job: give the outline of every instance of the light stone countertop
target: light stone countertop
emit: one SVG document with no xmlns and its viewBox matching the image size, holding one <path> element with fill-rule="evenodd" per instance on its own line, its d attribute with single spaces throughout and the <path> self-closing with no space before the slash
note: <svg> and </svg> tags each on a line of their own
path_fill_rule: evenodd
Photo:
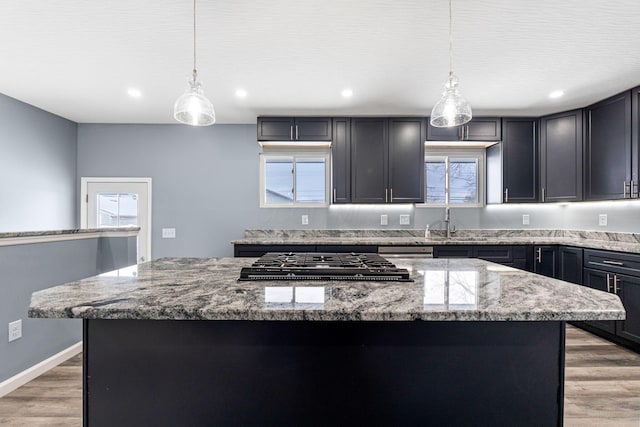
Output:
<svg viewBox="0 0 640 427">
<path fill-rule="evenodd" d="M 531 273 L 476 259 L 393 259 L 396 266 L 409 269 L 413 282 L 309 281 L 237 281 L 241 267 L 251 265 L 255 259 L 251 258 L 165 258 L 36 292 L 32 296 L 28 316 L 42 318 L 220 320 L 247 320 L 368 321 L 536 321 L 607 320 L 624 319 L 625 311 L 618 296 Z"/>
<path fill-rule="evenodd" d="M 112 227 L 98 228 L 76 229 L 45 230 L 37 231 L 0 232 L 0 239 L 4 239 L 26 237 L 57 236 L 84 234 L 96 233 L 119 232 L 132 232 L 139 231 L 141 227 L 134 226 L 129 227 Z"/>
<path fill-rule="evenodd" d="M 245 230 L 245 236 L 230 243 L 235 244 L 274 245 L 278 244 L 303 245 L 347 245 L 410 246 L 461 245 L 524 245 L 528 244 L 545 245 L 559 244 L 569 246 L 634 253 L 640 253 L 640 234 L 591 231 L 561 230 L 460 230 L 455 232 L 451 239 L 445 239 L 443 230 L 432 230 L 429 238 L 424 238 L 424 230 L 414 230 L 410 229 L 394 230 Z"/>
</svg>

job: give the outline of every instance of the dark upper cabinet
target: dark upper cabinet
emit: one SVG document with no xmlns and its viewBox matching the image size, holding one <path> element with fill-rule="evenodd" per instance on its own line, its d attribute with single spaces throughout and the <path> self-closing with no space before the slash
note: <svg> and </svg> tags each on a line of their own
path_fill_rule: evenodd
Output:
<svg viewBox="0 0 640 427">
<path fill-rule="evenodd" d="M 583 200 L 583 110 L 579 109 L 543 117 L 540 121 L 540 176 L 541 202 L 555 202 L 578 201 Z"/>
<path fill-rule="evenodd" d="M 583 280 L 583 248 L 560 246 L 558 251 L 559 259 L 559 273 L 558 278 L 565 281 L 577 284 L 582 284 Z"/>
<path fill-rule="evenodd" d="M 479 141 L 499 141 L 501 138 L 501 119 L 496 117 L 479 117 L 474 119 L 464 125 L 448 128 L 442 128 L 434 127 L 428 124 L 427 135 L 427 140 L 436 141 L 456 141 L 460 140 Z"/>
<path fill-rule="evenodd" d="M 351 203 L 403 203 L 422 202 L 424 193 L 424 141 L 426 121 L 422 118 L 351 118 Z"/>
<path fill-rule="evenodd" d="M 282 117 L 258 117 L 257 128 L 257 137 L 259 141 L 332 141 L 332 118 L 301 117 L 300 118 Z"/>
<path fill-rule="evenodd" d="M 350 129 L 352 121 L 348 118 L 337 118 L 333 120 L 333 137 L 331 150 L 332 152 L 332 203 L 351 203 L 351 145 L 350 143 L 351 133 Z"/>
<path fill-rule="evenodd" d="M 351 198 L 353 203 L 388 203 L 389 192 L 388 183 L 388 120 L 383 118 L 351 118 Z"/>
<path fill-rule="evenodd" d="M 389 159 L 388 164 L 389 170 L 388 175 L 389 199 L 390 203 L 420 203 L 424 201 L 424 193 L 425 189 L 424 182 L 425 176 L 424 167 L 424 147 L 426 123 L 425 118 L 391 118 L 388 126 L 389 136 Z"/>
<path fill-rule="evenodd" d="M 631 91 L 627 91 L 585 108 L 586 125 L 585 172 L 585 200 L 602 200 L 619 199 L 630 196 L 629 185 L 631 178 Z"/>
<path fill-rule="evenodd" d="M 632 172 L 630 185 L 633 189 L 631 190 L 633 198 L 640 198 L 640 193 L 639 187 L 640 179 L 640 86 L 631 90 L 632 102 L 632 146 L 631 150 L 632 156 L 631 160 Z"/>
<path fill-rule="evenodd" d="M 541 245 L 543 246 L 536 245 L 534 248 L 534 272 L 549 277 L 557 277 L 558 273 L 558 247 L 554 245 Z"/>
<path fill-rule="evenodd" d="M 487 172 L 486 180 L 487 194 L 487 203 L 517 203 L 536 202 L 538 198 L 538 143 L 537 132 L 538 120 L 534 118 L 502 118 L 502 142 L 488 147 L 486 152 Z"/>
</svg>

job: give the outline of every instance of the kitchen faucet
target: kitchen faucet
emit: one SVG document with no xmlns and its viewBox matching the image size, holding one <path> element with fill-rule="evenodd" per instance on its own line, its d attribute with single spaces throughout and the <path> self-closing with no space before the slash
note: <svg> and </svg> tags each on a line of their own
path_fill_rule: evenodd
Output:
<svg viewBox="0 0 640 427">
<path fill-rule="evenodd" d="M 451 233 L 455 233 L 455 226 L 451 226 L 451 221 L 450 208 L 447 206 L 445 209 L 445 217 L 444 221 L 446 225 L 446 238 L 449 239 L 451 238 Z"/>
</svg>

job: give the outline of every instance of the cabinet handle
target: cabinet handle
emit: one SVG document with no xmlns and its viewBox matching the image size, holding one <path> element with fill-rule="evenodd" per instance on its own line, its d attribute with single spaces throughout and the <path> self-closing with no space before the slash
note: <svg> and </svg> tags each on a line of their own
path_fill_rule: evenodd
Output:
<svg viewBox="0 0 640 427">
<path fill-rule="evenodd" d="M 296 134 L 296 140 L 299 140 L 299 129 L 298 125 L 295 126 Z"/>
<path fill-rule="evenodd" d="M 606 260 L 603 260 L 602 263 L 605 264 L 619 266 L 624 266 L 624 263 L 622 262 Z"/>
<path fill-rule="evenodd" d="M 290 140 L 293 140 L 293 125 L 291 125 L 290 128 Z"/>
<path fill-rule="evenodd" d="M 541 253 L 542 249 L 540 248 L 541 247 L 537 248 L 537 262 L 540 263 L 542 262 L 542 257 L 541 259 L 542 254 Z"/>
<path fill-rule="evenodd" d="M 333 191 L 333 203 L 337 202 L 336 201 L 336 188 L 334 188 Z"/>
<path fill-rule="evenodd" d="M 545 202 L 545 187 L 542 187 L 542 202 Z"/>
<path fill-rule="evenodd" d="M 606 276 L 607 292 L 611 292 L 610 276 L 608 272 Z"/>
<path fill-rule="evenodd" d="M 385 203 L 389 202 L 388 201 L 388 190 L 389 189 L 385 188 Z"/>
<path fill-rule="evenodd" d="M 633 180 L 631 181 L 630 182 L 630 198 L 634 198 L 634 186 L 635 188 L 635 198 L 638 198 L 639 196 L 638 187 L 638 183 L 636 182 L 635 184 Z"/>
<path fill-rule="evenodd" d="M 504 192 L 505 196 L 505 203 L 508 203 L 508 200 L 509 196 L 508 198 L 509 193 L 508 188 L 505 188 Z"/>
<path fill-rule="evenodd" d="M 627 199 L 627 183 L 625 180 L 623 183 L 623 198 Z"/>
<path fill-rule="evenodd" d="M 620 279 L 616 276 L 618 275 L 614 275 L 613 277 L 614 287 L 614 293 L 617 294 L 618 294 L 619 289 L 618 285 L 620 281 Z"/>
<path fill-rule="evenodd" d="M 390 202 L 393 203 L 393 188 L 391 188 L 390 191 Z"/>
</svg>

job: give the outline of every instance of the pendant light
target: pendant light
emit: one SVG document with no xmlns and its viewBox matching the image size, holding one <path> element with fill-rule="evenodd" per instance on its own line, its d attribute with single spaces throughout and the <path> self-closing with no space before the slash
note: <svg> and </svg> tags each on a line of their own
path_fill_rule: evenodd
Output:
<svg viewBox="0 0 640 427">
<path fill-rule="evenodd" d="M 201 81 L 197 78 L 196 59 L 196 0 L 194 0 L 193 5 L 193 70 L 192 75 L 188 80 L 188 85 L 185 93 L 176 100 L 174 107 L 174 117 L 178 122 L 189 125 L 198 126 L 207 126 L 215 123 L 215 112 L 212 104 L 204 95 Z"/>
<path fill-rule="evenodd" d="M 452 13 L 451 0 L 449 0 L 449 57 L 450 67 L 449 76 L 442 96 L 433 108 L 430 119 L 431 125 L 435 127 L 451 127 L 461 125 L 470 121 L 472 117 L 472 110 L 469 104 L 465 98 L 460 95 L 458 88 L 458 78 L 454 75 L 452 65 L 453 61 L 452 36 Z"/>
</svg>

